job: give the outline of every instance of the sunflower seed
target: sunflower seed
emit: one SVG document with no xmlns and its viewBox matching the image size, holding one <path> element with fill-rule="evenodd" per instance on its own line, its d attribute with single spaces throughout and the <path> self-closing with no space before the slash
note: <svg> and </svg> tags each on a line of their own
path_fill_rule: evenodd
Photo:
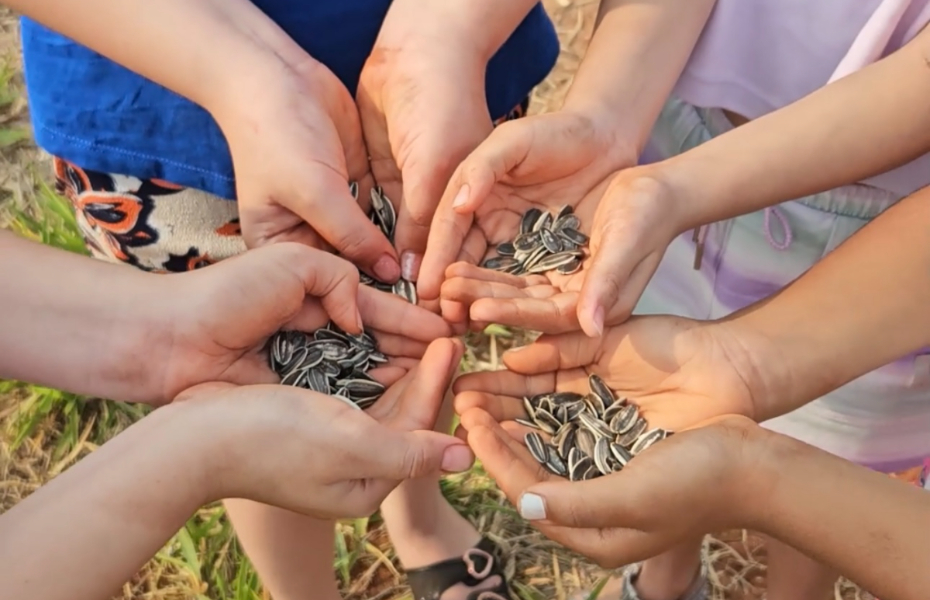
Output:
<svg viewBox="0 0 930 600">
<path fill-rule="evenodd" d="M 512 257 L 516 254 L 516 250 L 512 242 L 506 242 L 498 245 L 496 249 L 499 256 L 508 257 Z"/>
<path fill-rule="evenodd" d="M 553 254 L 561 252 L 563 248 L 561 241 L 553 232 L 547 229 L 541 229 L 540 234 L 541 240 L 546 250 Z"/>
<path fill-rule="evenodd" d="M 482 266 L 487 269 L 501 271 L 520 265 L 520 262 L 511 256 L 500 255 L 500 256 L 491 258 L 485 261 Z"/>
<path fill-rule="evenodd" d="M 648 425 L 646 421 L 640 417 L 631 429 L 625 433 L 617 436 L 615 441 L 620 444 L 628 448 L 632 446 L 638 438 L 647 429 Z"/>
<path fill-rule="evenodd" d="M 526 434 L 524 439 L 527 447 L 534 459 L 542 464 L 546 464 L 548 459 L 548 448 L 540 434 L 534 431 Z"/>
<path fill-rule="evenodd" d="M 618 435 L 624 434 L 630 431 L 637 423 L 639 419 L 638 408 L 634 405 L 628 405 L 617 413 L 615 417 L 610 421 L 609 426 L 612 431 Z"/>
<path fill-rule="evenodd" d="M 541 408 L 538 408 L 534 416 L 533 420 L 541 430 L 551 435 L 554 435 L 562 425 L 550 412 Z"/>
<path fill-rule="evenodd" d="M 634 456 L 642 452 L 657 442 L 660 441 L 666 437 L 665 431 L 661 429 L 652 429 L 642 434 L 636 441 L 630 449 L 630 453 L 634 455 Z"/>
<path fill-rule="evenodd" d="M 625 467 L 634 456 L 625 448 L 621 444 L 612 443 L 610 446 L 610 451 L 616 461 L 618 462 L 621 467 Z"/>
<path fill-rule="evenodd" d="M 541 210 L 537 208 L 531 208 L 525 212 L 521 220 L 520 233 L 525 234 L 533 231 L 533 227 L 542 214 Z"/>
<path fill-rule="evenodd" d="M 573 481 L 581 481 L 606 475 L 622 470 L 639 453 L 673 433 L 659 428 L 649 429 L 646 420 L 642 418 L 636 405 L 627 403 L 626 398 L 618 397 L 597 375 L 590 375 L 589 380 L 590 393 L 586 395 L 567 391 L 545 393 L 523 398 L 524 407 L 532 419 L 518 421 L 537 430 L 526 435 L 527 445 L 536 460 L 550 472 Z M 551 437 L 548 444 L 540 433 L 548 433 Z"/>
<path fill-rule="evenodd" d="M 610 453 L 610 443 L 607 438 L 600 438 L 596 443 L 593 456 L 594 463 L 600 473 L 604 475 L 610 474 L 612 470 L 609 463 Z"/>
<path fill-rule="evenodd" d="M 596 437 L 588 428 L 580 428 L 576 430 L 575 438 L 576 448 L 585 455 L 589 456 L 593 455 L 596 442 Z"/>
<path fill-rule="evenodd" d="M 562 477 L 566 476 L 568 473 L 567 467 L 561 457 L 557 453 L 552 451 L 551 448 L 547 452 L 547 458 L 546 465 L 552 473 Z"/>
</svg>

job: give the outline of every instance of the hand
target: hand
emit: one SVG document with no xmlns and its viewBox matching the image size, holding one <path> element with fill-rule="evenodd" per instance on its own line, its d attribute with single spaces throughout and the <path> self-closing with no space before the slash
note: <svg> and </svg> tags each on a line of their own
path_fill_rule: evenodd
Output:
<svg viewBox="0 0 930 600">
<path fill-rule="evenodd" d="M 605 179 L 613 170 L 635 164 L 635 154 L 588 115 L 565 111 L 525 118 L 500 125 L 458 168 L 447 188 L 434 218 L 418 284 L 418 291 L 423 298 L 438 298 L 446 267 L 460 259 L 477 265 L 497 244 L 515 238 L 523 213 L 530 208 L 556 209 L 565 204 L 573 206 L 581 221 L 584 230 L 589 230 L 591 221 L 607 183 Z"/>
<path fill-rule="evenodd" d="M 358 272 L 350 263 L 328 253 L 292 243 L 260 248 L 201 270 L 176 275 L 150 276 L 164 314 L 156 329 L 168 329 L 170 345 L 164 352 L 164 358 L 153 359 L 150 364 L 163 366 L 151 373 L 152 381 L 158 382 L 156 398 L 168 402 L 181 390 L 206 381 L 226 381 L 237 384 L 276 383 L 279 379 L 270 369 L 263 349 L 268 338 L 281 329 L 312 331 L 332 320 L 345 331 L 358 334 L 363 324 L 377 337 L 381 350 L 390 356 L 419 358 L 430 341 L 449 334 L 448 327 L 441 318 L 398 297 L 359 285 Z M 154 335 L 163 336 L 165 331 L 156 331 Z"/>
<path fill-rule="evenodd" d="M 677 431 L 719 416 L 733 414 L 754 418 L 756 414 L 757 371 L 741 340 L 736 339 L 722 327 L 674 317 L 633 317 L 623 325 L 608 330 L 602 338 L 592 339 L 579 332 L 556 336 L 543 336 L 530 345 L 506 352 L 502 357 L 508 371 L 483 372 L 464 375 L 455 382 L 455 409 L 460 415 L 472 408 L 482 408 L 500 422 L 525 416 L 522 397 L 554 391 L 589 392 L 588 377 L 591 372 L 601 377 L 610 388 L 636 405 L 650 426 Z"/>
<path fill-rule="evenodd" d="M 200 435 L 209 430 L 218 444 L 208 450 L 215 458 L 208 474 L 215 498 L 245 498 L 321 518 L 362 517 L 374 512 L 389 493 L 404 479 L 422 477 L 435 473 L 465 471 L 472 465 L 473 457 L 467 446 L 453 437 L 432 431 L 449 384 L 456 371 L 463 351 L 462 344 L 443 338 L 430 345 L 420 365 L 390 387 L 374 406 L 365 413 L 338 398 L 288 386 L 256 386 L 236 387 L 212 383 L 184 392 L 181 404 L 203 405 L 203 416 L 198 422 Z"/>
<path fill-rule="evenodd" d="M 601 336 L 605 326 L 618 325 L 627 319 L 659 264 L 669 243 L 680 231 L 678 214 L 670 188 L 659 177 L 653 177 L 651 167 L 639 167 L 622 171 L 612 177 L 597 207 L 591 227 L 590 258 L 583 263 L 581 270 L 569 277 L 560 279 L 499 277 L 470 270 L 461 265 L 454 265 L 448 269 L 441 293 L 443 300 L 469 306 L 469 316 L 473 321 L 497 323 L 551 333 L 563 333 L 580 328 L 592 337 Z"/>
<path fill-rule="evenodd" d="M 771 436 L 747 418 L 729 416 L 711 424 L 674 435 L 642 452 L 620 472 L 587 481 L 569 482 L 542 469 L 522 444 L 503 428 L 488 414 L 475 408 L 462 415 L 462 423 L 468 430 L 468 442 L 482 464 L 525 518 L 549 538 L 589 558 L 605 568 L 615 568 L 650 558 L 688 539 L 729 528 L 749 526 L 767 495 L 764 488 L 775 484 L 763 476 L 759 464 L 764 462 Z"/>
<path fill-rule="evenodd" d="M 374 177 L 394 203 L 398 214 L 394 244 L 401 257 L 402 277 L 415 282 L 436 206 L 455 168 L 493 129 L 485 93 L 486 59 L 468 38 L 458 40 L 447 22 L 439 33 L 431 25 L 442 17 L 409 14 L 400 3 L 394 3 L 389 10 L 378 39 L 361 73 L 357 101 Z M 425 23 L 411 31 L 409 20 Z"/>
<path fill-rule="evenodd" d="M 400 274 L 396 253 L 390 243 L 367 217 L 363 208 L 351 196 L 348 181 L 360 181 L 360 198 L 367 208 L 371 180 L 356 107 L 347 89 L 326 67 L 306 56 L 302 61 L 270 66 L 244 91 L 214 115 L 228 140 L 235 170 L 242 228 L 246 243 L 251 247 L 282 241 L 295 241 L 317 247 L 328 244 L 367 273 L 385 282 L 394 282 Z"/>
</svg>

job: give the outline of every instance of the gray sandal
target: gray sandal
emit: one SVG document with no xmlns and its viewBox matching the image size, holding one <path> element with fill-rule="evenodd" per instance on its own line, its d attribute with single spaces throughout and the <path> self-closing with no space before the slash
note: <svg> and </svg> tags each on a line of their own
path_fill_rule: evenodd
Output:
<svg viewBox="0 0 930 600">
<path fill-rule="evenodd" d="M 702 561 L 700 571 L 684 594 L 680 596 L 678 600 L 707 600 L 710 596 L 707 565 Z M 635 588 L 635 584 L 640 572 L 641 564 L 636 564 L 628 567 L 623 573 L 620 600 L 641 600 Z"/>
</svg>

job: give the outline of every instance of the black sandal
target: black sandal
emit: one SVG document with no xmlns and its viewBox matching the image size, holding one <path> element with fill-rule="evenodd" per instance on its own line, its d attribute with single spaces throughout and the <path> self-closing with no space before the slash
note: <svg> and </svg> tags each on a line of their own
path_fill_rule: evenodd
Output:
<svg viewBox="0 0 930 600">
<path fill-rule="evenodd" d="M 450 559 L 419 568 L 406 571 L 414 600 L 439 600 L 444 592 L 455 585 L 461 583 L 470 587 L 476 587 L 494 575 L 498 575 L 501 580 L 500 584 L 492 588 L 475 590 L 467 596 L 467 600 L 512 600 L 503 571 L 500 548 L 493 542 L 485 537 L 476 546 L 466 551 L 462 557 Z"/>
</svg>

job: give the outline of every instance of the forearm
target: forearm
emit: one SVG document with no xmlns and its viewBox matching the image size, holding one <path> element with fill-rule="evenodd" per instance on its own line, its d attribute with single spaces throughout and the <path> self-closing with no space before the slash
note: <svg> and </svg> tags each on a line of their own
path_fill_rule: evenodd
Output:
<svg viewBox="0 0 930 600">
<path fill-rule="evenodd" d="M 472 0 L 465 2 L 436 2 L 432 0 L 395 0 L 391 5 L 379 35 L 378 46 L 388 48 L 399 47 L 414 39 L 425 38 L 433 45 L 432 52 L 446 50 L 471 53 L 483 67 L 512 34 L 538 1 L 534 0 L 511 0 L 504 2 L 497 0 Z"/>
<path fill-rule="evenodd" d="M 922 600 L 930 586 L 930 538 L 922 524 L 930 523 L 930 495 L 914 486 L 848 462 L 800 442 L 772 433 L 766 433 L 767 459 L 749 478 L 760 482 L 758 500 L 748 505 L 755 518 L 743 525 L 763 532 L 834 568 L 879 597 L 888 600 Z"/>
<path fill-rule="evenodd" d="M 862 70 L 825 87 L 791 105 L 743 125 L 696 148 L 657 165 L 658 171 L 679 192 L 682 230 L 747 213 L 785 201 L 852 183 L 905 164 L 930 150 L 930 80 L 927 76 L 930 57 L 930 29 L 897 52 Z"/>
<path fill-rule="evenodd" d="M 110 597 L 144 565 L 209 497 L 202 463 L 204 430 L 194 431 L 183 412 L 172 406 L 154 412 L 73 466 L 0 517 L 0 587 L 7 598 L 32 598 L 46 600 L 94 600 Z"/>
<path fill-rule="evenodd" d="M 213 111 L 214 107 L 243 94 L 242 73 L 262 73 L 281 63 L 299 63 L 306 55 L 284 32 L 248 0 L 164 0 L 156 2 L 109 0 L 87 0 L 80 2 L 56 0 L 8 0 L 5 4 L 136 72 Z"/>
<path fill-rule="evenodd" d="M 153 361 L 159 361 L 158 349 L 168 347 L 170 330 L 160 312 L 166 308 L 154 291 L 160 278 L 123 266 L 108 264 L 25 240 L 0 230 L 0 271 L 5 281 L 14 283 L 0 286 L 0 377 L 18 379 L 79 393 L 128 400 L 148 399 Z"/>
<path fill-rule="evenodd" d="M 619 139 L 635 145 L 637 155 L 643 149 L 662 107 L 684 68 L 713 8 L 714 0 L 603 0 L 595 32 L 566 98 L 564 109 L 588 112 L 596 115 L 605 126 L 616 131 Z"/>
<path fill-rule="evenodd" d="M 783 291 L 768 300 L 749 307 L 715 325 L 744 343 L 753 366 L 749 371 L 758 411 L 756 421 L 786 413 L 871 370 L 930 344 L 930 213 L 930 188 L 925 188 L 888 210 L 836 249 Z"/>
</svg>

